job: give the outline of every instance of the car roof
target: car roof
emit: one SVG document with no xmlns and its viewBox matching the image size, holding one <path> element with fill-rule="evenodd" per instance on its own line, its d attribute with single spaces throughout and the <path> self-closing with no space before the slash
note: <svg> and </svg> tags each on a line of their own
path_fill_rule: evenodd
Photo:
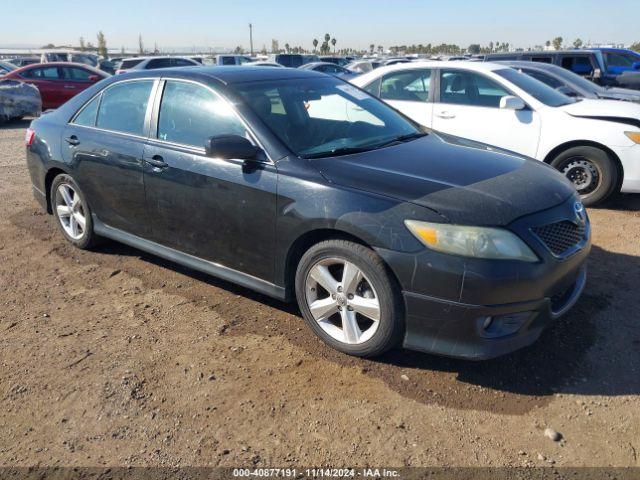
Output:
<svg viewBox="0 0 640 480">
<path fill-rule="evenodd" d="M 495 63 L 514 67 L 518 67 L 548 71 L 564 70 L 563 68 L 556 65 L 542 62 L 538 62 L 523 60 L 496 60 Z"/>
<path fill-rule="evenodd" d="M 462 69 L 483 72 L 492 71 L 507 68 L 504 64 L 487 62 L 473 62 L 465 61 L 451 62 L 434 60 L 424 61 L 421 60 L 404 63 L 400 63 L 388 66 L 383 66 L 373 71 L 378 72 L 391 72 L 401 70 L 427 68 L 431 68 Z"/>
<path fill-rule="evenodd" d="M 57 67 L 77 67 L 104 75 L 107 75 L 102 71 L 97 69 L 89 65 L 81 63 L 67 62 L 49 62 L 45 63 L 41 63 L 33 64 L 26 65 L 15 70 L 11 73 L 20 73 L 29 70 L 38 68 Z"/>
<path fill-rule="evenodd" d="M 306 70 L 286 68 L 279 68 L 255 66 L 211 66 L 205 65 L 199 66 L 159 69 L 139 71 L 117 76 L 117 78 L 156 77 L 166 76 L 168 72 L 174 78 L 196 79 L 197 78 L 208 77 L 228 85 L 238 83 L 267 80 L 265 81 L 307 78 L 327 78 L 327 75 L 311 70 Z"/>
</svg>

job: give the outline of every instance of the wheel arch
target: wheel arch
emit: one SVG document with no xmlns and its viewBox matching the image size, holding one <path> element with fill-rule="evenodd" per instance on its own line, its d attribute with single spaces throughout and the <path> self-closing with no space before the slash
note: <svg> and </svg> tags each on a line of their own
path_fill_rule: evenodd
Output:
<svg viewBox="0 0 640 480">
<path fill-rule="evenodd" d="M 53 181 L 58 175 L 63 174 L 68 174 L 68 172 L 61 168 L 56 166 L 49 169 L 45 175 L 44 185 L 45 189 L 46 201 L 46 205 L 47 213 L 52 214 L 53 212 L 51 201 L 51 188 Z"/>
<path fill-rule="evenodd" d="M 618 155 L 611 149 L 605 145 L 591 140 L 573 140 L 559 145 L 552 149 L 543 159 L 544 163 L 549 164 L 559 155 L 565 151 L 575 147 L 583 147 L 583 146 L 596 148 L 605 151 L 614 161 L 614 163 L 618 171 L 618 184 L 615 189 L 619 191 L 624 179 L 624 169 Z"/>
<path fill-rule="evenodd" d="M 323 241 L 330 240 L 347 240 L 364 246 L 373 250 L 373 246 L 360 237 L 349 232 L 333 228 L 317 228 L 306 232 L 297 237 L 292 243 L 287 252 L 285 261 L 284 278 L 286 295 L 287 299 L 295 299 L 295 278 L 298 264 L 305 252 L 314 245 Z M 399 286 L 399 282 L 394 272 L 386 262 L 382 259 L 393 281 Z"/>
</svg>

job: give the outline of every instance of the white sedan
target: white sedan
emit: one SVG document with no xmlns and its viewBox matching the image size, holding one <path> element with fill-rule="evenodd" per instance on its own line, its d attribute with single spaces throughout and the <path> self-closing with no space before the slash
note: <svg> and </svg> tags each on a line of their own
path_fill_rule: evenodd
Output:
<svg viewBox="0 0 640 480">
<path fill-rule="evenodd" d="M 474 140 L 506 149 L 546 162 L 561 171 L 573 183 L 587 205 L 597 204 L 616 191 L 640 193 L 640 105 L 630 102 L 607 100 L 573 99 L 514 69 L 499 64 L 468 62 L 415 62 L 380 68 L 351 80 L 353 84 L 380 98 L 420 124 L 438 131 Z"/>
</svg>

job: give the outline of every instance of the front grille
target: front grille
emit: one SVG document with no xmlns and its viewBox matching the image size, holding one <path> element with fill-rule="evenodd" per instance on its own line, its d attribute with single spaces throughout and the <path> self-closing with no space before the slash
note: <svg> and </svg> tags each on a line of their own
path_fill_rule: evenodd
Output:
<svg viewBox="0 0 640 480">
<path fill-rule="evenodd" d="M 586 225 L 579 225 L 567 220 L 532 228 L 532 230 L 552 253 L 560 257 L 579 244 L 585 238 Z"/>
</svg>

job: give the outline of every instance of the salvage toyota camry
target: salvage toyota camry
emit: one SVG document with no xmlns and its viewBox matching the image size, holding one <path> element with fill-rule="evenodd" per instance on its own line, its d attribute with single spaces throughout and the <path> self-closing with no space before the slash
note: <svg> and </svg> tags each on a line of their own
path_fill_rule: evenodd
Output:
<svg viewBox="0 0 640 480">
<path fill-rule="evenodd" d="M 590 223 L 573 186 L 552 168 L 532 160 L 480 144 L 426 130 L 369 94 L 336 78 L 309 71 L 252 67 L 198 67 L 148 71 L 109 78 L 89 88 L 55 111 L 35 120 L 26 134 L 27 156 L 35 197 L 54 218 L 64 238 L 80 249 L 89 249 L 102 237 L 114 240 L 283 300 L 297 299 L 302 315 L 314 333 L 331 347 L 355 356 L 376 356 L 396 346 L 474 360 L 494 357 L 533 343 L 543 330 L 575 304 L 586 281 L 585 263 L 590 247 Z"/>
</svg>

